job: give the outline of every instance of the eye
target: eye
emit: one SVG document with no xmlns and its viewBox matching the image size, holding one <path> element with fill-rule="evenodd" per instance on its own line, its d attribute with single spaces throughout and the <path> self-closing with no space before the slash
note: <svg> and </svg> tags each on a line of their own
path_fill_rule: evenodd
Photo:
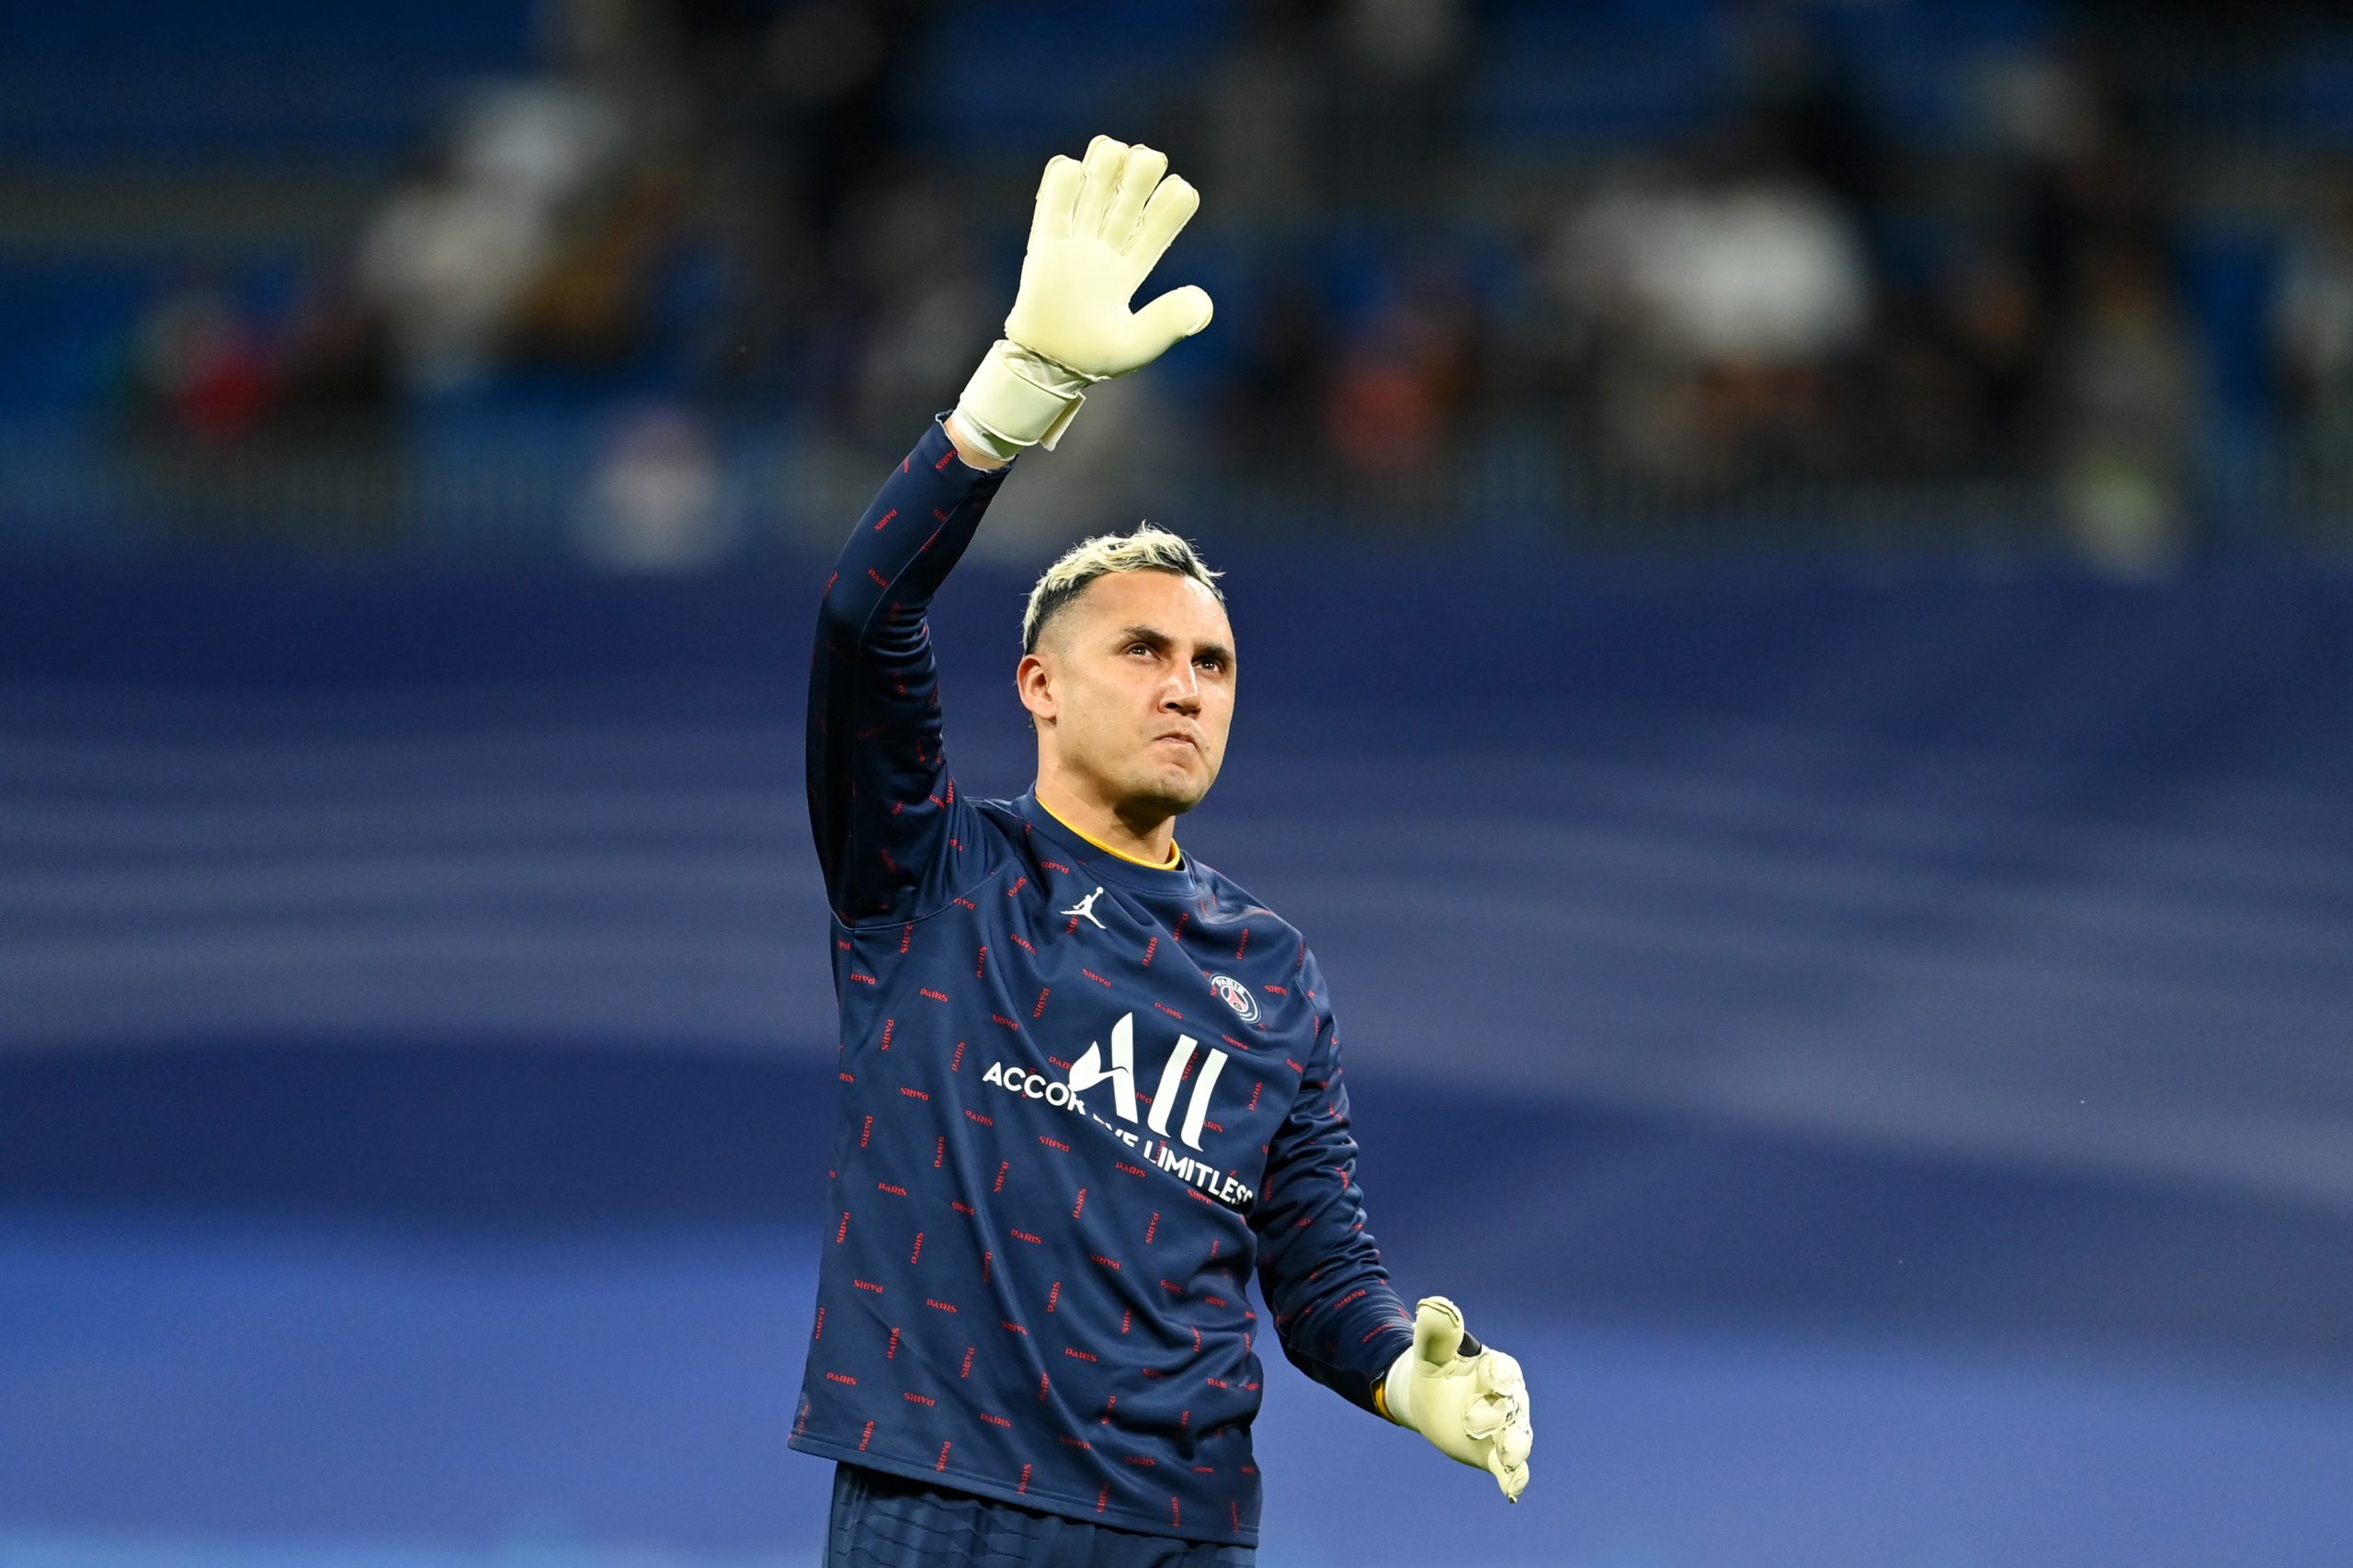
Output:
<svg viewBox="0 0 2353 1568">
<path fill-rule="evenodd" d="M 1222 672 L 1225 666 L 1223 660 L 1214 655 L 1204 655 L 1196 660 L 1197 665 L 1215 672 Z"/>
<path fill-rule="evenodd" d="M 1154 651 L 1150 643 L 1139 641 L 1128 645 L 1125 652 L 1132 653 L 1140 651 L 1151 655 Z"/>
</svg>

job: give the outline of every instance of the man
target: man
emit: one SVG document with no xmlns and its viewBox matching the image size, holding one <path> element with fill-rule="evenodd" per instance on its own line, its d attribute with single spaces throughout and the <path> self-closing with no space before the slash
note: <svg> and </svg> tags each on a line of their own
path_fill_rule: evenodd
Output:
<svg viewBox="0 0 2353 1568">
<path fill-rule="evenodd" d="M 1478 1344 L 1443 1297 L 1407 1315 L 1364 1228 L 1336 1028 L 1314 956 L 1295 929 L 1175 843 L 1173 819 L 1202 800 L 1220 771 L 1234 702 L 1235 642 L 1213 574 L 1182 539 L 1153 528 L 1083 542 L 1048 570 L 1030 595 L 1016 681 L 1039 738 L 1035 788 L 1017 801 L 971 800 L 948 769 L 926 609 L 1023 449 L 1053 445 L 1093 382 L 1137 369 L 1210 322 L 1209 296 L 1184 287 L 1131 314 L 1126 304 L 1199 204 L 1159 152 L 1097 137 L 1084 159 L 1048 163 L 1007 335 L 886 483 L 847 543 L 824 597 L 809 700 L 809 804 L 830 903 L 842 1036 L 831 1208 L 794 1447 L 836 1460 L 829 1564 L 1045 1563 L 1142 1568 L 1253 1562 L 1261 1493 L 1248 1431 L 1260 1402 L 1262 1321 L 1245 1300 L 1254 1270 L 1285 1353 L 1310 1376 L 1494 1476 L 1513 1502 L 1528 1480 L 1529 1403 L 1517 1363 Z"/>
</svg>

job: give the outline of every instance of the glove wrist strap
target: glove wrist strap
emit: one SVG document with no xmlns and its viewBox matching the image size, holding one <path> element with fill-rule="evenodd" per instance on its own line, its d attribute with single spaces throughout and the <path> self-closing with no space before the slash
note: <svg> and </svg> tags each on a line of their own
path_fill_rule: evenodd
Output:
<svg viewBox="0 0 2353 1568">
<path fill-rule="evenodd" d="M 1384 1413 L 1393 1424 L 1418 1431 L 1412 1417 L 1410 1392 L 1412 1375 L 1410 1364 L 1414 1358 L 1414 1352 L 1409 1349 L 1397 1358 L 1384 1376 L 1380 1386 Z"/>
<path fill-rule="evenodd" d="M 1035 444 L 1052 449 L 1084 401 L 1084 389 L 1097 380 L 1002 337 L 992 347 L 960 395 L 958 413 L 992 457 L 1009 460 Z"/>
</svg>

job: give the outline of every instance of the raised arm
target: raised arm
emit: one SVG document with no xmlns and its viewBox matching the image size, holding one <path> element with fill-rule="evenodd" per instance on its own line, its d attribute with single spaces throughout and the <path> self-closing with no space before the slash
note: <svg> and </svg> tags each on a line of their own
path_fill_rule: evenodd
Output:
<svg viewBox="0 0 2353 1568">
<path fill-rule="evenodd" d="M 927 619 L 930 598 L 964 551 L 1010 466 L 979 471 L 961 460 L 937 418 L 884 484 L 846 543 L 828 581 L 819 613 L 807 711 L 807 787 L 812 824 L 830 904 L 845 926 L 908 918 L 927 912 L 954 881 L 956 790 L 942 753 L 940 702 Z"/>
<path fill-rule="evenodd" d="M 1041 176 L 1018 293 L 1000 338 L 967 384 L 953 413 L 936 421 L 886 482 L 845 546 L 824 594 L 811 676 L 806 769 L 811 821 L 832 907 L 846 926 L 914 918 L 952 898 L 965 834 L 957 826 L 965 811 L 942 755 L 940 703 L 927 623 L 928 606 L 1021 450 L 1054 445 L 1084 400 L 1086 386 L 1141 368 L 1211 320 L 1211 300 L 1196 286 L 1170 290 L 1131 313 L 1127 303 L 1198 207 L 1198 194 L 1167 170 L 1165 153 L 1097 136 L 1082 161 L 1057 154 Z"/>
</svg>

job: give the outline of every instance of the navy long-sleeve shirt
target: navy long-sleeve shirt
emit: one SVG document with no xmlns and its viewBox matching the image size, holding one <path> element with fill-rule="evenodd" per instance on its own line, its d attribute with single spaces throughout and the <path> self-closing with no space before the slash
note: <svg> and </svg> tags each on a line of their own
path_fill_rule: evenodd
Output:
<svg viewBox="0 0 2353 1568">
<path fill-rule="evenodd" d="M 966 466 L 937 417 L 854 529 L 824 595 L 810 689 L 807 775 L 811 815 L 829 898 L 841 1044 L 829 1217 L 793 1447 L 1050 1512 L 1192 1540 L 1256 1543 L 1261 1492 L 1248 1430 L 1261 1402 L 1260 1318 L 1246 1298 L 1254 1272 L 1285 1354 L 1309 1375 L 1370 1411 L 1374 1384 L 1412 1341 L 1411 1317 L 1392 1288 L 1365 1221 L 1335 1017 L 1314 958 L 1302 936 L 1241 887 L 1195 858 L 1156 869 L 1093 843 L 1025 795 L 1015 801 L 967 798 L 948 768 L 926 609 L 1011 470 Z"/>
</svg>

